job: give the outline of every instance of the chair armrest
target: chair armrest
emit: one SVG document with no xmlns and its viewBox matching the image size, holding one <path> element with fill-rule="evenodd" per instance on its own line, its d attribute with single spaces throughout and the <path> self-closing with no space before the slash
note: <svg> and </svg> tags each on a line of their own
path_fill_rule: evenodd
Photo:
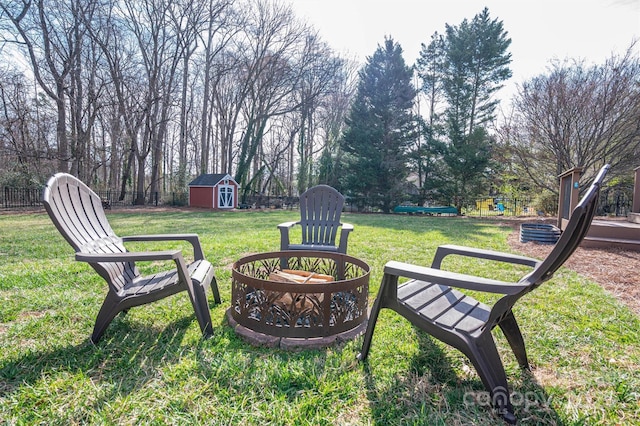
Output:
<svg viewBox="0 0 640 426">
<path fill-rule="evenodd" d="M 542 261 L 536 259 L 524 256 L 490 250 L 454 245 L 442 245 L 437 248 L 431 267 L 436 269 L 440 269 L 442 261 L 447 255 L 459 255 L 463 256 L 489 260 L 499 261 L 507 263 L 526 265 L 526 266 L 535 267 Z"/>
<path fill-rule="evenodd" d="M 126 262 L 143 261 L 166 260 L 175 260 L 182 257 L 181 250 L 168 250 L 166 251 L 136 252 L 110 253 L 76 253 L 75 258 L 76 260 L 90 263 L 105 262 Z"/>
<path fill-rule="evenodd" d="M 138 241 L 136 242 L 153 241 L 186 241 L 192 244 L 194 252 L 194 260 L 204 260 L 204 255 L 201 246 L 199 238 L 197 234 L 157 234 L 155 235 L 139 235 L 122 237 L 122 242 L 131 242 Z"/>
<path fill-rule="evenodd" d="M 342 230 L 348 232 L 353 231 L 354 227 L 352 224 L 348 223 L 341 223 Z"/>
<path fill-rule="evenodd" d="M 284 229 L 287 230 L 292 227 L 300 223 L 299 221 L 293 221 L 289 222 L 279 223 L 278 228 L 282 230 Z"/>
<path fill-rule="evenodd" d="M 445 285 L 460 288 L 491 293 L 504 294 L 516 294 L 528 287 L 526 285 L 495 280 L 431 268 L 394 261 L 389 261 L 384 268 L 384 274 L 403 277 Z"/>
<path fill-rule="evenodd" d="M 341 228 L 340 239 L 338 248 L 338 252 L 347 254 L 346 253 L 347 249 L 348 238 L 350 233 L 354 228 L 352 224 L 346 223 L 341 223 Z"/>
<path fill-rule="evenodd" d="M 286 222 L 278 224 L 278 229 L 280 230 L 281 242 L 281 248 L 280 246 L 281 251 L 285 251 L 289 249 L 290 240 L 289 235 L 289 229 L 298 224 L 300 224 L 300 221 L 292 221 L 290 222 Z"/>
</svg>

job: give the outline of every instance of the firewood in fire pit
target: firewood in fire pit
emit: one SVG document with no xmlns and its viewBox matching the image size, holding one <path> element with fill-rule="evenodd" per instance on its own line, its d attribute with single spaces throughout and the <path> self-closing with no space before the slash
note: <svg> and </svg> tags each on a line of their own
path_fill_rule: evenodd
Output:
<svg viewBox="0 0 640 426">
<path fill-rule="evenodd" d="M 292 283 L 307 283 L 311 284 L 318 283 L 326 283 L 335 281 L 333 276 L 312 272 L 307 271 L 284 269 L 286 270 L 275 270 L 269 274 L 269 279 L 273 281 Z"/>
</svg>

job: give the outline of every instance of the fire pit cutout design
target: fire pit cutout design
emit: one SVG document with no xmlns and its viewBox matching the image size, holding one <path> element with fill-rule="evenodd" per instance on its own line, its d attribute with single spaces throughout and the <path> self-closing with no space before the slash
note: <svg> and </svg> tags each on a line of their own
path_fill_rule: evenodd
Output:
<svg viewBox="0 0 640 426">
<path fill-rule="evenodd" d="M 316 251 L 284 251 L 257 254 L 244 257 L 233 264 L 232 275 L 232 304 L 227 313 L 228 320 L 237 333 L 253 344 L 284 348 L 309 347 L 325 347 L 337 342 L 351 339 L 363 332 L 366 327 L 369 277 L 370 269 L 366 263 L 354 257 L 339 253 Z M 333 276 L 335 281 L 323 283 L 294 283 L 270 280 L 270 274 L 281 269 L 289 269 Z"/>
</svg>

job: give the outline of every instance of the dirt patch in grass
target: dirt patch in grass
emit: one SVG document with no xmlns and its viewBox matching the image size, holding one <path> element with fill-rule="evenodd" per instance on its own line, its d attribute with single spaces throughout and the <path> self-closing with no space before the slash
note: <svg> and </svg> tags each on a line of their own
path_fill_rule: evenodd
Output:
<svg viewBox="0 0 640 426">
<path fill-rule="evenodd" d="M 634 312 L 640 316 L 640 274 L 638 270 L 640 263 L 640 251 L 627 250 L 613 245 L 607 248 L 597 248 L 579 247 L 567 261 L 564 266 L 599 283 L 604 288 L 620 300 Z M 519 242 L 519 225 L 524 221 L 531 221 L 530 217 L 526 220 L 516 219 L 504 219 L 503 223 L 514 229 L 507 239 L 511 248 L 532 257 L 542 259 L 548 254 L 553 246 L 533 242 L 523 243 Z M 547 219 L 545 223 L 555 223 L 555 219 L 551 220 Z"/>
<path fill-rule="evenodd" d="M 22 312 L 19 314 L 19 318 L 23 319 L 28 318 L 40 318 L 44 317 L 47 313 L 47 311 L 24 311 L 26 312 Z"/>
</svg>

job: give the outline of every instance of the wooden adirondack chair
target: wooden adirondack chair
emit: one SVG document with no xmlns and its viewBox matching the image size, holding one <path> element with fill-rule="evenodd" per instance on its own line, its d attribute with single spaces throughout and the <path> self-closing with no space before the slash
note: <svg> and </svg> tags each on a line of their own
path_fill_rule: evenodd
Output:
<svg viewBox="0 0 640 426">
<path fill-rule="evenodd" d="M 281 250 L 316 250 L 338 252 L 346 254 L 348 237 L 353 228 L 352 224 L 341 223 L 340 218 L 345 198 L 335 189 L 326 185 L 317 185 L 304 192 L 300 197 L 300 209 L 301 219 L 298 221 L 282 223 L 278 225 L 281 235 Z M 300 225 L 302 232 L 302 244 L 291 244 L 289 230 L 296 225 Z M 339 245 L 335 244 L 337 233 L 341 227 Z"/>
<path fill-rule="evenodd" d="M 380 289 L 371 311 L 361 351 L 357 358 L 362 361 L 367 358 L 380 308 L 388 308 L 394 310 L 413 324 L 440 340 L 458 349 L 468 357 L 476 369 L 486 389 L 491 393 L 493 405 L 508 423 L 516 423 L 508 388 L 507 377 L 491 331 L 496 325 L 501 328 L 521 368 L 529 368 L 524 341 L 512 309 L 517 300 L 551 278 L 556 270 L 565 262 L 578 246 L 588 231 L 594 215 L 601 185 L 609 165 L 601 169 L 593 183 L 572 213 L 566 228 L 550 253 L 543 261 L 511 254 L 452 245 L 438 246 L 431 268 L 392 261 L 386 264 Z M 449 255 L 457 255 L 530 266 L 534 269 L 515 283 L 445 271 L 441 269 L 442 260 Z M 499 294 L 504 295 L 492 306 L 488 306 L 455 289 L 456 288 Z M 408 282 L 398 285 L 399 277 L 409 278 Z"/>
<path fill-rule="evenodd" d="M 182 291 L 187 290 L 203 335 L 209 335 L 213 333 L 206 293 L 207 288 L 211 287 L 216 303 L 220 303 L 220 297 L 212 265 L 204 257 L 198 236 L 194 234 L 147 235 L 119 237 L 115 234 L 107 220 L 100 197 L 74 176 L 59 172 L 50 178 L 43 193 L 43 201 L 45 208 L 56 227 L 76 252 L 76 260 L 86 262 L 108 283 L 109 290 L 98 314 L 91 339 L 94 344 L 98 342 L 109 324 L 119 312 L 126 312 L 129 308 L 149 303 Z M 128 252 L 123 243 L 129 241 L 165 241 L 184 240 L 192 244 L 195 260 L 191 263 L 186 262 L 180 250 Z M 135 261 L 153 261 L 166 260 L 175 261 L 175 268 L 148 276 L 140 276 Z"/>
</svg>

